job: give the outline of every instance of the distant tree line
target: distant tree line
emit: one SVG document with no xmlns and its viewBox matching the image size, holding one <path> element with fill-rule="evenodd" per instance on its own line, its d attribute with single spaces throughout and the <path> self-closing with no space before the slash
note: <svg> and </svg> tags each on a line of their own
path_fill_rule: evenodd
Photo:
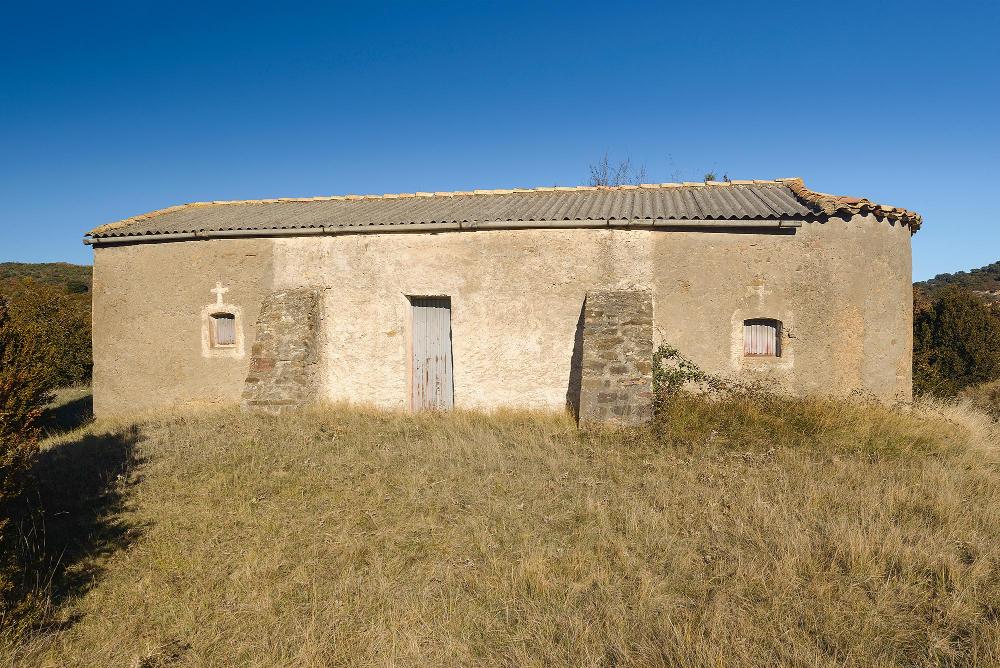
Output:
<svg viewBox="0 0 1000 668">
<path fill-rule="evenodd" d="M 1000 296 L 994 297 L 988 293 L 1000 293 L 1000 261 L 968 271 L 938 274 L 934 278 L 914 284 L 922 298 L 929 298 L 950 287 L 956 287 L 968 289 L 981 294 L 991 301 L 1000 301 Z"/>
<path fill-rule="evenodd" d="M 0 264 L 0 285 L 12 279 L 16 280 L 29 279 L 37 283 L 42 283 L 65 288 L 68 292 L 75 293 L 90 292 L 92 281 L 92 267 L 84 265 L 76 265 L 68 263 L 29 263 L 8 262 Z"/>
</svg>

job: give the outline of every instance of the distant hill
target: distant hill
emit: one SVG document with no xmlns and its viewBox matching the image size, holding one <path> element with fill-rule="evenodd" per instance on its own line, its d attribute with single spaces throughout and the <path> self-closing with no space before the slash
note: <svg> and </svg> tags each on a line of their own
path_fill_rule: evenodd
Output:
<svg viewBox="0 0 1000 668">
<path fill-rule="evenodd" d="M 0 283 L 13 279 L 29 278 L 40 283 L 64 287 L 68 292 L 75 293 L 90 292 L 92 285 L 92 267 L 88 265 L 76 265 L 62 262 L 54 263 L 26 263 L 9 262 L 0 264 Z"/>
<path fill-rule="evenodd" d="M 967 271 L 940 274 L 929 280 L 915 283 L 916 290 L 928 296 L 932 296 L 945 288 L 953 286 L 966 288 L 983 295 L 993 301 L 1000 301 L 1000 261 L 985 266 Z"/>
</svg>

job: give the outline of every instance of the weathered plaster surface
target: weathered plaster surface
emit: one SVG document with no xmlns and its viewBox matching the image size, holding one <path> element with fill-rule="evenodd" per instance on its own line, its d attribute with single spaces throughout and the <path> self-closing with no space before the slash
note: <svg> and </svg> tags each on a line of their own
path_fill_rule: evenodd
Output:
<svg viewBox="0 0 1000 668">
<path fill-rule="evenodd" d="M 889 400 L 911 398 L 912 303 L 910 233 L 906 227 L 857 216 L 851 220 L 833 219 L 825 223 L 805 223 L 795 235 L 669 234 L 655 237 L 653 242 L 658 260 L 652 284 L 656 302 L 656 318 L 660 335 L 709 371 L 771 378 L 792 393 L 844 394 L 859 389 Z M 776 318 L 783 322 L 782 357 L 777 359 L 745 358 L 742 354 L 742 320 L 752 318 Z"/>
<path fill-rule="evenodd" d="M 231 288 L 225 300 L 242 308 L 247 349 L 262 298 L 273 289 L 319 287 L 323 302 L 319 338 L 318 398 L 408 407 L 409 296 L 451 296 L 456 406 L 463 407 L 529 406 L 563 408 L 574 362 L 584 295 L 592 289 L 641 288 L 652 290 L 656 341 L 667 340 L 709 371 L 769 377 L 791 392 L 844 394 L 859 389 L 886 399 L 910 398 L 911 305 L 910 230 L 881 220 L 859 217 L 805 224 L 793 234 L 607 229 L 550 229 L 215 240 L 99 248 L 95 251 L 95 393 L 98 413 L 159 404 L 239 399 L 248 359 L 201 357 L 200 310 L 213 301 L 216 280 Z M 783 321 L 782 358 L 749 360 L 741 355 L 742 321 L 759 316 Z"/>
<path fill-rule="evenodd" d="M 343 236 L 318 239 L 288 238 L 275 241 L 275 284 L 282 288 L 316 283 L 325 287 L 325 332 L 324 391 L 329 398 L 408 408 L 409 296 L 451 296 L 455 396 L 457 406 L 492 407 L 506 405 L 564 407 L 576 329 L 585 294 L 592 287 L 635 286 L 649 282 L 649 263 L 621 261 L 622 253 L 647 254 L 646 232 L 599 230 L 506 230 L 502 231 L 408 235 L 404 234 Z"/>
<path fill-rule="evenodd" d="M 211 291 L 219 281 L 226 288 L 224 307 L 237 309 L 238 341 L 247 349 L 254 340 L 253 325 L 263 296 L 270 291 L 272 241 L 264 239 L 227 239 L 179 243 L 126 245 L 94 249 L 93 319 L 94 369 L 93 385 L 95 414 L 100 415 L 171 405 L 234 402 L 240 397 L 250 358 L 227 351 L 220 355 L 203 355 L 203 313 L 216 311 L 218 296 Z"/>
</svg>

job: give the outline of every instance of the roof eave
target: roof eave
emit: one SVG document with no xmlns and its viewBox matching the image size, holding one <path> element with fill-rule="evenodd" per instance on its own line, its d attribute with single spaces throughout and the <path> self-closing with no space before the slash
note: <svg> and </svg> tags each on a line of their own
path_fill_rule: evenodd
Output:
<svg viewBox="0 0 1000 668">
<path fill-rule="evenodd" d="M 797 219 L 752 219 L 748 220 L 726 219 L 636 219 L 630 220 L 513 221 L 464 222 L 444 223 L 423 223 L 398 225 L 342 226 L 329 226 L 310 228 L 281 228 L 234 230 L 203 230 L 189 232 L 99 236 L 89 233 L 83 237 L 83 244 L 95 246 L 158 242 L 184 241 L 223 238 L 251 238 L 400 233 L 432 233 L 448 231 L 477 231 L 519 229 L 591 229 L 595 228 L 616 229 L 732 229 L 772 231 L 778 229 L 793 230 L 802 226 L 802 221 Z"/>
<path fill-rule="evenodd" d="M 840 214 L 862 215 L 869 214 L 890 219 L 908 226 L 914 235 L 922 226 L 922 216 L 916 212 L 899 207 L 876 204 L 867 199 L 833 195 L 814 191 L 806 187 L 802 179 L 797 178 L 777 179 L 788 186 L 799 199 L 808 205 L 816 208 L 817 212 L 829 216 Z"/>
</svg>

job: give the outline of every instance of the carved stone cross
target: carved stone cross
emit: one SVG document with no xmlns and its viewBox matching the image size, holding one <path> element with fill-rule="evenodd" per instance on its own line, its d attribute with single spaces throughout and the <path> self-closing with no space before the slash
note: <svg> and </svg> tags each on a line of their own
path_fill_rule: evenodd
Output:
<svg viewBox="0 0 1000 668">
<path fill-rule="evenodd" d="M 217 305 L 223 305 L 223 295 L 230 290 L 228 287 L 223 287 L 221 282 L 217 282 L 215 287 L 210 291 L 215 294 L 217 299 Z"/>
</svg>

